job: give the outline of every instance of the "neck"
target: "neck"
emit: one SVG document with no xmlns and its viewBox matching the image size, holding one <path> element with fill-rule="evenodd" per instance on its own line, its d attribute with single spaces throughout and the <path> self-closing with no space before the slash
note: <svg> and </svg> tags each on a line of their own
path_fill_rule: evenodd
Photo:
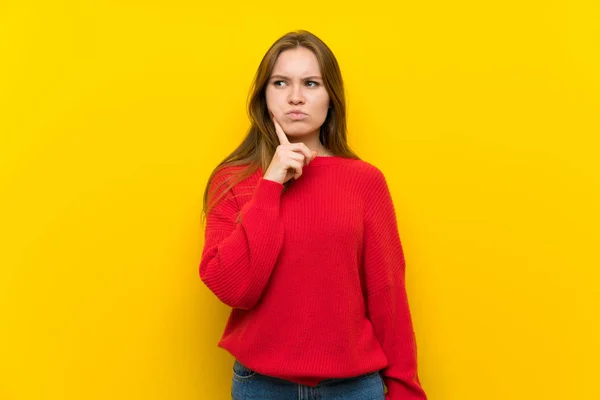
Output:
<svg viewBox="0 0 600 400">
<path fill-rule="evenodd" d="M 289 141 L 292 143 L 303 143 L 312 151 L 317 151 L 319 156 L 332 156 L 333 154 L 327 149 L 323 146 L 319 139 L 319 130 L 309 135 L 301 137 L 292 137 L 288 136 Z"/>
</svg>

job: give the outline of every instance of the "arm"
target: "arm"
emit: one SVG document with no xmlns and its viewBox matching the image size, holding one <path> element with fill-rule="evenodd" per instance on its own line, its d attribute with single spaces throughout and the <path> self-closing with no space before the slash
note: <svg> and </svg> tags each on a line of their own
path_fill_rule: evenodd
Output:
<svg viewBox="0 0 600 400">
<path fill-rule="evenodd" d="M 367 310 L 377 338 L 390 364 L 381 373 L 388 390 L 385 400 L 426 400 L 426 395 L 420 384 L 417 371 L 416 343 L 405 286 L 405 260 L 397 226 L 397 222 L 392 198 L 384 176 L 378 169 L 375 177 L 372 181 L 366 199 L 363 263 L 367 297 Z"/>
<path fill-rule="evenodd" d="M 240 210 L 231 191 L 224 195 L 208 214 L 205 232 L 205 242 L 199 269 L 200 278 L 214 294 L 224 303 L 234 308 L 248 309 L 253 307 L 259 300 L 267 284 L 283 243 L 284 227 L 279 217 L 280 199 L 284 186 L 277 182 L 260 178 L 251 199 Z M 214 191 L 223 181 L 222 174 L 217 173 L 209 189 Z M 237 214 L 241 211 L 241 221 L 236 223 Z"/>
</svg>

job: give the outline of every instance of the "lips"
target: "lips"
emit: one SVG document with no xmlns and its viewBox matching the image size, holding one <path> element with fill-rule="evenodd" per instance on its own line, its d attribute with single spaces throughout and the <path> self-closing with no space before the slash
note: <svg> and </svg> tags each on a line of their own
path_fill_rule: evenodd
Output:
<svg viewBox="0 0 600 400">
<path fill-rule="evenodd" d="M 294 111 L 292 112 L 288 112 L 287 115 L 290 119 L 295 120 L 302 120 L 306 118 L 307 116 L 308 115 L 302 112 Z"/>
</svg>

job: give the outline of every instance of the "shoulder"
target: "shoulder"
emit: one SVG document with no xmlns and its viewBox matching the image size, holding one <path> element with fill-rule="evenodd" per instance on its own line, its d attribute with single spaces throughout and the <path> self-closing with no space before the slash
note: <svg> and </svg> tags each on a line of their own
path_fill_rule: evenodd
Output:
<svg viewBox="0 0 600 400">
<path fill-rule="evenodd" d="M 250 165 L 245 164 L 243 165 L 226 165 L 217 167 L 213 172 L 209 180 L 209 187 L 213 190 L 221 191 L 231 186 L 234 188 L 245 181 L 252 178 L 256 173 L 249 175 L 251 176 L 240 180 L 240 177 L 246 173 Z"/>
<path fill-rule="evenodd" d="M 351 171 L 353 175 L 357 178 L 364 184 L 368 186 L 372 184 L 379 185 L 386 184 L 386 178 L 384 173 L 381 168 L 370 162 L 362 159 L 352 159 L 348 161 L 348 167 Z"/>
<path fill-rule="evenodd" d="M 357 195 L 361 197 L 368 211 L 367 216 L 375 210 L 385 209 L 389 210 L 388 206 L 392 203 L 392 198 L 390 188 L 385 174 L 381 168 L 373 163 L 363 160 L 357 159 L 348 164 L 350 172 L 348 178 L 354 181 L 353 187 L 355 188 Z"/>
<path fill-rule="evenodd" d="M 236 165 L 225 165 L 216 167 L 212 175 L 212 181 L 216 182 L 220 182 L 229 180 L 233 178 L 243 172 L 243 170 L 248 166 Z"/>
</svg>

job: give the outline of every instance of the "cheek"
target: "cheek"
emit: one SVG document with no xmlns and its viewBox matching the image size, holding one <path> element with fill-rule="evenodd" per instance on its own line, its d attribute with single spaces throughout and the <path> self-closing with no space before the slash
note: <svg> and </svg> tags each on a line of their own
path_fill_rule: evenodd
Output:
<svg viewBox="0 0 600 400">
<path fill-rule="evenodd" d="M 282 94 L 276 91 L 272 91 L 268 89 L 265 94 L 267 107 L 271 111 L 277 116 L 281 117 L 280 113 L 283 111 L 283 105 Z"/>
<path fill-rule="evenodd" d="M 273 103 L 276 96 L 276 94 L 269 86 L 265 91 L 265 95 L 267 103 L 267 104 L 271 104 Z"/>
<path fill-rule="evenodd" d="M 330 101 L 329 96 L 325 95 L 323 96 L 318 96 L 318 97 L 314 99 L 314 106 L 315 110 L 314 111 L 324 119 L 327 114 L 329 106 Z"/>
<path fill-rule="evenodd" d="M 273 103 L 273 97 L 271 92 L 268 88 L 265 92 L 265 98 L 268 109 L 269 107 L 270 109 Z"/>
<path fill-rule="evenodd" d="M 321 89 L 316 95 L 314 99 L 315 103 L 324 108 L 328 108 L 329 102 L 330 102 L 330 98 L 327 92 L 324 88 L 321 88 Z"/>
</svg>

